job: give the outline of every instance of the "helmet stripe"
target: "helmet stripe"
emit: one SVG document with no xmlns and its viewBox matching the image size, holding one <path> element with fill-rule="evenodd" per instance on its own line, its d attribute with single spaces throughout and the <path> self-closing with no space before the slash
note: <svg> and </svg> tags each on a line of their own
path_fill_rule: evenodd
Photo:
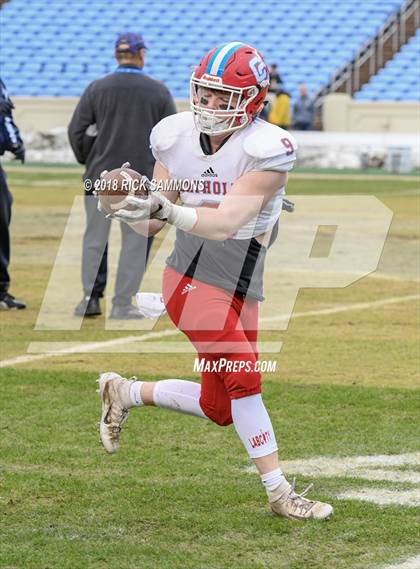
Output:
<svg viewBox="0 0 420 569">
<path fill-rule="evenodd" d="M 227 46 L 231 44 L 225 44 L 221 46 L 217 48 L 216 48 L 211 58 L 210 59 L 206 69 L 206 74 L 212 74 L 211 71 L 216 58 L 221 51 Z"/>
<path fill-rule="evenodd" d="M 243 45 L 245 45 L 240 42 L 231 42 L 224 45 L 217 49 L 210 60 L 206 69 L 206 73 L 213 75 L 221 76 L 223 72 L 225 66 L 228 60 L 233 53 L 237 49 Z"/>
</svg>

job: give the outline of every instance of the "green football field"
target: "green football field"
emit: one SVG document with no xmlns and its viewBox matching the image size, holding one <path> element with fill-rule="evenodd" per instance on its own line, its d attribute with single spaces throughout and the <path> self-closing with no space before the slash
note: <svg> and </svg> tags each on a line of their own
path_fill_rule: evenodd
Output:
<svg viewBox="0 0 420 569">
<path fill-rule="evenodd" d="M 260 357 L 277 361 L 277 372 L 265 374 L 264 397 L 276 431 L 285 473 L 303 489 L 310 481 L 316 484 L 311 496 L 333 503 L 335 515 L 329 522 L 301 524 L 273 517 L 268 510 L 263 489 L 232 427 L 222 428 L 205 421 L 157 409 L 134 409 L 124 428 L 120 453 L 107 456 L 99 444 L 97 426 L 100 410 L 95 381 L 99 372 L 111 370 L 143 379 L 177 378 L 200 379 L 193 369 L 194 353 L 174 352 L 174 342 L 186 345 L 165 316 L 152 330 L 110 329 L 105 316 L 84 322 L 80 329 L 41 329 L 39 323 L 75 196 L 81 194 L 80 168 L 5 165 L 14 198 L 13 220 L 12 293 L 28 302 L 28 310 L 14 313 L 0 312 L 0 569 L 293 569 L 415 569 L 420 566 L 419 528 L 420 484 L 419 413 L 419 326 L 420 190 L 418 177 L 329 172 L 299 172 L 292 174 L 287 191 L 300 205 L 306 197 L 373 195 L 394 214 L 376 272 L 345 287 L 301 288 L 287 330 L 265 329 L 260 340 L 266 346 L 282 344 L 281 351 L 267 351 Z M 311 256 L 327 257 L 332 238 L 327 229 L 318 231 Z M 263 318 L 275 318 L 281 306 L 274 279 L 267 284 L 268 309 Z M 157 241 L 152 261 L 158 258 L 162 239 Z M 287 218 L 289 223 L 299 219 L 299 211 Z M 82 292 L 76 288 L 68 293 L 81 298 Z M 62 353 L 50 354 L 52 344 Z M 361 219 L 370 214 L 361 208 Z M 355 240 L 370 239 L 362 233 Z"/>
</svg>

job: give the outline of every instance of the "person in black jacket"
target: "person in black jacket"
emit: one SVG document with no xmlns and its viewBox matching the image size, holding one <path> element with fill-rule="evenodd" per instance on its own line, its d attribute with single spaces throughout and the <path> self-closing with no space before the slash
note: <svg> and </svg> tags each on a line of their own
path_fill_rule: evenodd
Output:
<svg viewBox="0 0 420 569">
<path fill-rule="evenodd" d="M 142 36 L 132 33 L 125 33 L 118 37 L 115 48 L 115 54 L 118 66 L 114 73 L 92 82 L 81 96 L 68 128 L 69 140 L 78 162 L 86 165 L 84 177 L 87 224 L 83 242 L 82 277 L 84 297 L 75 310 L 76 315 L 94 316 L 101 313 L 99 300 L 103 295 L 107 278 L 107 245 L 111 221 L 103 217 L 97 210 L 97 201 L 92 195 L 95 183 L 103 170 L 111 170 L 128 161 L 131 167 L 150 178 L 154 168 L 154 159 L 149 146 L 149 138 L 152 127 L 163 118 L 176 112 L 174 101 L 168 89 L 160 82 L 146 75 L 143 70 L 146 47 Z M 138 234 L 129 227 L 122 227 L 122 245 L 110 318 L 122 319 L 142 318 L 140 314 L 132 304 L 132 297 L 139 289 L 147 257 L 152 241 Z"/>
<path fill-rule="evenodd" d="M 10 192 L 7 183 L 5 173 L 0 164 L 0 310 L 22 309 L 26 308 L 25 303 L 14 298 L 8 291 L 10 283 L 10 277 L 8 272 L 8 268 L 10 260 L 10 239 L 9 228 L 11 217 L 12 196 Z M 13 121 L 12 111 L 15 107 L 8 95 L 6 88 L 2 80 L 0 78 L 0 155 L 2 155 L 7 151 L 12 152 L 18 160 L 24 163 L 25 157 L 25 148 L 18 128 Z"/>
</svg>

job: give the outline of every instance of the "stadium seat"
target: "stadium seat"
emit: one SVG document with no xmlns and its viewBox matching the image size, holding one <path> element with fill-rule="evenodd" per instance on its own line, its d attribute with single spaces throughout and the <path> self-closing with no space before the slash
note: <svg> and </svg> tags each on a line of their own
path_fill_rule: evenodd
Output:
<svg viewBox="0 0 420 569">
<path fill-rule="evenodd" d="M 420 76 L 419 72 L 420 56 L 420 30 L 414 35 L 404 47 L 374 76 L 370 80 L 355 96 L 356 100 L 366 101 L 371 100 L 384 100 L 407 101 L 420 100 Z"/>
<path fill-rule="evenodd" d="M 314 92 L 377 31 L 391 14 L 401 6 L 403 0 L 354 0 L 321 2 L 309 0 L 301 3 L 290 0 L 268 0 L 255 18 L 237 17 L 256 9 L 253 0 L 231 0 L 229 4 L 217 3 L 217 11 L 209 0 L 195 3 L 183 3 L 173 0 L 156 0 L 145 7 L 136 0 L 89 2 L 47 2 L 43 0 L 11 0 L 1 7 L 2 25 L 2 49 L 0 53 L 0 65 L 6 81 L 14 86 L 13 95 L 27 94 L 46 95 L 52 92 L 64 96 L 78 96 L 91 80 L 115 69 L 115 63 L 112 59 L 113 48 L 117 35 L 124 31 L 136 31 L 144 34 L 148 48 L 145 70 L 165 82 L 176 97 L 187 97 L 191 65 L 195 65 L 205 50 L 219 43 L 236 39 L 255 44 L 266 57 L 268 63 L 277 62 L 287 89 L 293 93 L 303 78 Z M 411 76 L 407 80 L 410 90 L 401 92 L 411 97 L 416 84 Z M 33 74 L 45 76 L 45 81 L 33 86 Z M 22 28 L 32 37 L 30 45 L 22 39 Z M 66 80 L 57 82 L 55 91 L 49 86 L 60 77 Z M 14 76 L 28 65 L 26 70 L 16 81 Z M 81 17 L 89 24 L 89 28 L 80 25 Z"/>
</svg>

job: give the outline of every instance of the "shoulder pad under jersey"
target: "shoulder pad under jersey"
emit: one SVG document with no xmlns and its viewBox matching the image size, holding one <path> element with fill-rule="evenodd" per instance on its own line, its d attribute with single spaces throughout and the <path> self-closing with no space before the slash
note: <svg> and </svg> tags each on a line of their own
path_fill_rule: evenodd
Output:
<svg viewBox="0 0 420 569">
<path fill-rule="evenodd" d="M 157 123 L 151 131 L 150 142 L 152 149 L 158 152 L 165 152 L 174 146 L 179 136 L 190 129 L 193 124 L 193 117 L 191 112 L 181 112 L 166 117 Z"/>
<path fill-rule="evenodd" d="M 287 131 L 277 126 L 258 119 L 256 119 L 251 128 L 249 135 L 245 137 L 243 144 L 243 148 L 248 155 L 256 159 L 262 160 L 277 157 L 284 157 L 283 159 L 288 161 L 296 159 L 297 143 L 292 135 Z"/>
</svg>

